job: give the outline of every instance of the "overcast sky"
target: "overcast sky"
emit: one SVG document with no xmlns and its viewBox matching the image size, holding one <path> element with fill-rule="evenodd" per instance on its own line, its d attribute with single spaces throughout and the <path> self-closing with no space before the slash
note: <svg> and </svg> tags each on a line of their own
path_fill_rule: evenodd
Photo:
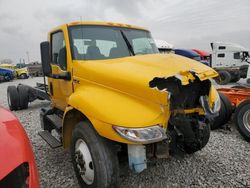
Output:
<svg viewBox="0 0 250 188">
<path fill-rule="evenodd" d="M 80 16 L 84 20 L 106 21 L 119 22 L 143 26 L 151 30 L 152 34 L 155 39 L 161 39 L 173 44 L 175 47 L 184 48 L 196 48 L 210 51 L 210 42 L 215 41 L 221 41 L 238 43 L 250 49 L 250 0 L 122 0 L 59 0 L 55 1 L 49 0 L 0 0 L 0 59 L 11 58 L 16 64 L 21 57 L 27 61 L 27 51 L 31 61 L 40 61 L 40 51 L 39 46 L 40 42 L 46 40 L 48 30 L 58 25 L 69 22 L 80 20 Z"/>
</svg>

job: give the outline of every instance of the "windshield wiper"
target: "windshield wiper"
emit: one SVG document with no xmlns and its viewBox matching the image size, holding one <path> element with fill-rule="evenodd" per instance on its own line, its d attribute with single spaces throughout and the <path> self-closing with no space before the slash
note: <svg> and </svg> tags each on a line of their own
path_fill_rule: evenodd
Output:
<svg viewBox="0 0 250 188">
<path fill-rule="evenodd" d="M 135 54 L 132 46 L 128 40 L 126 36 L 122 30 L 120 30 L 121 33 L 123 38 L 125 41 L 129 51 L 130 51 L 133 56 L 135 56 Z"/>
</svg>

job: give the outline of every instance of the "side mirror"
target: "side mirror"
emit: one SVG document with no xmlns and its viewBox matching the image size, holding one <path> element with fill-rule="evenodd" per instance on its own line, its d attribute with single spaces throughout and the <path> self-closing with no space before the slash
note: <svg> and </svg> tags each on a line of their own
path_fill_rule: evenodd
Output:
<svg viewBox="0 0 250 188">
<path fill-rule="evenodd" d="M 52 71 L 50 63 L 50 55 L 49 42 L 47 41 L 40 43 L 41 58 L 43 73 L 44 75 L 50 77 L 52 73 Z"/>
</svg>

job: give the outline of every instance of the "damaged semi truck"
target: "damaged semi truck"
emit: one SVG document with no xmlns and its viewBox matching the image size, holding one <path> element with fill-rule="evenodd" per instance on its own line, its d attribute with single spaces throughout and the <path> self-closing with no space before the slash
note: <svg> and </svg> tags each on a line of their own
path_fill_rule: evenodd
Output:
<svg viewBox="0 0 250 188">
<path fill-rule="evenodd" d="M 62 146 L 70 151 L 75 172 L 81 187 L 116 187 L 119 183 L 119 162 L 125 157 L 132 171 L 139 173 L 147 168 L 147 162 L 150 157 L 158 157 L 162 154 L 193 153 L 201 149 L 207 144 L 210 134 L 210 124 L 217 115 L 220 108 L 220 97 L 215 89 L 211 84 L 210 79 L 219 75 L 214 70 L 193 60 L 171 54 L 163 55 L 159 53 L 149 31 L 143 28 L 125 24 L 94 22 L 74 22 L 57 27 L 48 34 L 48 41 L 41 43 L 41 56 L 44 75 L 48 78 L 44 86 L 51 101 L 51 107 L 41 109 L 41 125 L 43 130 L 39 134 L 53 147 Z M 32 94 L 33 101 L 35 92 L 30 92 L 29 86 L 21 85 L 20 88 L 27 88 L 26 92 L 28 96 Z M 52 136 L 51 132 L 56 132 L 61 136 L 59 140 Z M 11 108 L 11 93 L 7 94 Z"/>
</svg>

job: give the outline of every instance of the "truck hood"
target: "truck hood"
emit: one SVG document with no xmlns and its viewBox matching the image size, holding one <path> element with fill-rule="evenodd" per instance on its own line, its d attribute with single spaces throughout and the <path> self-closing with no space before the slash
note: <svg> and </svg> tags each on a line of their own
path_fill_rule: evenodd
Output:
<svg viewBox="0 0 250 188">
<path fill-rule="evenodd" d="M 196 61 L 180 56 L 173 54 L 152 54 L 150 55 L 141 55 L 122 58 L 104 60 L 86 61 L 76 61 L 73 63 L 75 68 L 73 71 L 75 77 L 93 82 L 128 93 L 133 95 L 142 96 L 153 100 L 155 94 L 151 93 L 156 91 L 150 86 L 150 82 L 158 78 L 165 78 L 174 77 L 180 80 L 182 85 L 187 85 L 191 81 L 198 78 L 202 81 L 210 78 L 218 76 L 217 72 L 211 68 Z"/>
</svg>

